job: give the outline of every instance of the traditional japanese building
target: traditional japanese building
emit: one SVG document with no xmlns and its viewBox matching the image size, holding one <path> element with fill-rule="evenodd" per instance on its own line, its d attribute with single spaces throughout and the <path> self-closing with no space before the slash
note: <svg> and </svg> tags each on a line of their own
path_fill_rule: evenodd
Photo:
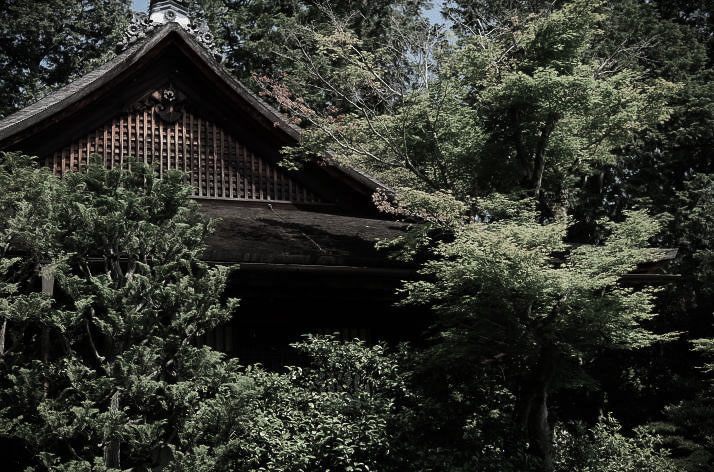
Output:
<svg viewBox="0 0 714 472">
<path fill-rule="evenodd" d="M 241 297 L 241 308 L 231 323 L 206 336 L 204 341 L 247 362 L 259 361 L 276 367 L 290 360 L 288 344 L 307 332 L 338 333 L 345 338 L 359 337 L 368 341 L 405 339 L 419 333 L 427 323 L 425 314 L 403 312 L 393 306 L 400 281 L 414 276 L 415 268 L 400 266 L 375 249 L 375 242 L 401 235 L 406 225 L 380 216 L 370 198 L 381 185 L 365 173 L 324 160 L 290 172 L 278 166 L 280 148 L 298 144 L 301 131 L 222 68 L 206 24 L 190 19 L 181 0 L 152 0 L 149 14 L 135 13 L 119 53 L 113 60 L 0 122 L 0 151 L 20 151 L 35 156 L 58 175 L 83 169 L 92 154 L 100 154 L 108 167 L 121 167 L 132 157 L 154 166 L 159 176 L 171 169 L 184 170 L 206 215 L 221 218 L 205 257 L 210 262 L 241 265 L 227 284 L 230 295 Z M 663 273 L 661 260 L 624 277 L 634 284 L 668 282 L 677 277 Z M 669 251 L 662 260 L 672 259 L 677 251 Z"/>
<path fill-rule="evenodd" d="M 381 185 L 365 173 L 326 161 L 306 166 L 299 171 L 288 171 L 278 166 L 280 148 L 298 143 L 301 131 L 286 121 L 284 117 L 233 77 L 221 65 L 213 44 L 213 36 L 204 23 L 191 21 L 181 1 L 152 0 L 149 14 L 135 13 L 119 53 L 113 60 L 0 122 L 0 150 L 19 151 L 39 157 L 41 163 L 60 175 L 83 168 L 94 153 L 103 157 L 107 167 L 121 167 L 132 157 L 154 166 L 159 176 L 171 169 L 184 170 L 206 215 L 221 218 L 205 257 L 211 262 L 240 265 L 227 289 L 243 301 L 234 321 L 208 335 L 206 341 L 218 348 L 247 360 L 278 364 L 284 361 L 288 343 L 304 332 L 340 332 L 343 337 L 371 340 L 404 335 L 402 314 L 392 306 L 398 281 L 414 273 L 411 268 L 399 267 L 374 249 L 376 240 L 393 238 L 405 229 L 403 225 L 378 215 L 370 197 Z M 406 325 L 415 326 L 413 318 Z"/>
</svg>

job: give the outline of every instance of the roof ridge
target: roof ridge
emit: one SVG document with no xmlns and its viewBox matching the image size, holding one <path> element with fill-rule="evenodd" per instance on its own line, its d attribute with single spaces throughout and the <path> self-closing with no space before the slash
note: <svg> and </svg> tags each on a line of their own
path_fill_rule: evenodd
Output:
<svg viewBox="0 0 714 472">
<path fill-rule="evenodd" d="M 222 59 L 222 55 L 215 43 L 215 37 L 211 31 L 206 20 L 202 18 L 190 18 L 186 7 L 183 3 L 176 0 L 152 0 L 149 9 L 149 13 L 141 12 L 133 12 L 129 24 L 124 32 L 124 37 L 118 46 L 122 51 L 135 42 L 151 35 L 151 32 L 168 23 L 176 23 L 187 32 L 200 44 L 213 53 L 216 59 Z"/>
<path fill-rule="evenodd" d="M 158 28 L 154 27 L 143 37 L 138 38 L 123 51 L 102 65 L 49 94 L 35 102 L 0 120 L 0 149 L 4 141 L 46 120 L 54 114 L 88 96 L 102 87 L 107 80 L 119 75 L 138 61 L 157 44 L 172 32 L 178 34 L 190 49 L 206 62 L 210 69 L 232 88 L 237 94 L 264 117 L 298 143 L 301 139 L 302 129 L 291 121 L 278 110 L 264 100 L 235 77 L 217 60 L 213 52 L 193 34 L 176 22 L 170 21 Z M 366 172 L 335 161 L 326 156 L 328 164 L 373 191 L 379 188 L 388 188 Z"/>
</svg>

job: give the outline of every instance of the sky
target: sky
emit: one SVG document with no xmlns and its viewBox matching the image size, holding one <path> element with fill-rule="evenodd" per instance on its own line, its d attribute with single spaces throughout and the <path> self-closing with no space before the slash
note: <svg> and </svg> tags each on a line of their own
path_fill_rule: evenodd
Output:
<svg viewBox="0 0 714 472">
<path fill-rule="evenodd" d="M 134 11 L 146 11 L 148 7 L 148 0 L 132 0 L 132 6 Z"/>
<path fill-rule="evenodd" d="M 443 21 L 440 16 L 438 7 L 429 9 L 425 13 L 432 23 Z M 148 8 L 148 0 L 132 0 L 132 6 L 134 11 L 141 11 L 146 12 Z M 437 4 L 440 2 L 435 2 L 433 3 Z"/>
</svg>

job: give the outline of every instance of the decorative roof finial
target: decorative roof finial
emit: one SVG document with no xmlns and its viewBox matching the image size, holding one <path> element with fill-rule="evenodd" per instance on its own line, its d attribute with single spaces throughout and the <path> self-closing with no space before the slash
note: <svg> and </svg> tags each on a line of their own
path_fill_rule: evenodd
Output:
<svg viewBox="0 0 714 472">
<path fill-rule="evenodd" d="M 152 22 L 160 24 L 164 24 L 170 22 L 175 22 L 186 28 L 191 22 L 188 15 L 187 5 L 185 1 L 173 0 L 151 0 L 149 7 L 149 17 Z"/>
<path fill-rule="evenodd" d="M 129 25 L 119 46 L 122 51 L 138 40 L 142 39 L 162 25 L 173 22 L 179 25 L 205 47 L 211 51 L 217 59 L 221 60 L 221 55 L 216 48 L 213 35 L 204 19 L 190 19 L 188 12 L 188 2 L 184 0 L 151 0 L 149 6 L 149 14 L 142 12 L 134 12 Z"/>
</svg>

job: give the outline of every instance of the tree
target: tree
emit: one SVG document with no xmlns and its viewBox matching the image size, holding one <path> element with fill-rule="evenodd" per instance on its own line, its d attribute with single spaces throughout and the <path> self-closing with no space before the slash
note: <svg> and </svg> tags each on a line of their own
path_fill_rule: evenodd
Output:
<svg viewBox="0 0 714 472">
<path fill-rule="evenodd" d="M 40 465 L 55 470 L 88 470 L 93 466 L 118 469 L 121 463 L 135 465 L 150 462 L 151 455 L 172 441 L 175 427 L 205 393 L 211 395 L 228 374 L 221 355 L 205 347 L 196 347 L 191 340 L 228 318 L 236 305 L 235 300 L 221 301 L 227 268 L 208 266 L 200 260 L 204 239 L 212 226 L 199 213 L 180 172 L 171 172 L 158 181 L 145 165 L 133 163 L 130 169 L 104 170 L 101 161 L 92 163 L 85 173 L 72 173 L 60 181 L 45 171 L 17 166 L 19 156 L 3 155 L 3 182 L 14 181 L 14 174 L 23 175 L 13 211 L 4 214 L 7 254 L 18 254 L 15 258 L 3 261 L 3 267 L 11 270 L 30 256 L 18 242 L 32 243 L 30 252 L 53 257 L 44 264 L 43 277 L 54 276 L 56 286 L 54 299 L 36 293 L 16 294 L 11 291 L 2 306 L 9 336 L 13 341 L 2 357 L 2 435 L 19 441 Z M 28 215 L 35 231 L 47 231 L 46 237 L 34 241 L 22 237 Z M 45 332 L 51 339 L 48 350 L 37 356 L 38 339 Z M 26 215 L 29 204 L 39 200 L 48 211 Z M 23 187 L 38 180 L 50 183 L 41 188 Z"/>
<path fill-rule="evenodd" d="M 302 367 L 289 367 L 286 373 L 267 372 L 259 366 L 252 366 L 242 370 L 232 383 L 224 385 L 215 397 L 206 401 L 190 415 L 178 435 L 179 443 L 176 459 L 169 470 L 223 471 L 248 470 L 292 471 L 297 470 L 344 470 L 348 471 L 403 470 L 407 465 L 394 449 L 394 437 L 398 435 L 394 420 L 397 413 L 397 404 L 408 394 L 397 356 L 386 352 L 384 347 L 379 345 L 369 347 L 358 341 L 341 343 L 330 336 L 310 337 L 294 345 L 309 361 Z"/>
<path fill-rule="evenodd" d="M 39 470 L 114 470 L 125 468 L 165 466 L 170 470 L 232 470 L 250 468 L 269 470 L 330 469 L 370 471 L 399 460 L 391 455 L 397 401 L 409 394 L 396 355 L 388 354 L 383 346 L 367 346 L 359 342 L 341 343 L 329 337 L 311 337 L 295 346 L 312 361 L 302 368 L 292 366 L 284 373 L 267 372 L 259 366 L 243 367 L 207 346 L 199 347 L 194 339 L 232 315 L 238 301 L 222 297 L 228 268 L 210 267 L 200 260 L 204 239 L 213 224 L 201 216 L 180 171 L 169 172 L 159 181 L 144 164 L 130 163 L 127 168 L 106 170 L 97 159 L 83 173 L 69 173 L 62 181 L 25 156 L 3 153 L 0 162 L 2 259 L 0 319 L 3 323 L 0 356 L 0 440 L 16 451 L 6 462 L 12 470 L 35 467 Z M 53 298 L 38 289 L 53 277 L 56 282 Z"/>
<path fill-rule="evenodd" d="M 563 221 L 546 224 L 538 224 L 535 211 L 501 198 L 479 201 L 481 219 L 450 227 L 452 238 L 436 245 L 434 258 L 424 264 L 421 270 L 424 280 L 405 283 L 406 303 L 434 306 L 442 329 L 434 354 L 440 358 L 473 365 L 475 372 L 482 363 L 493 363 L 496 369 L 502 369 L 505 383 L 517 397 L 516 430 L 526 434 L 534 452 L 543 459 L 545 470 L 553 470 L 552 432 L 548 416 L 548 397 L 560 388 L 586 385 L 584 368 L 605 349 L 637 349 L 670 338 L 647 330 L 644 323 L 654 316 L 652 295 L 649 291 L 635 290 L 619 285 L 618 279 L 641 263 L 656 258 L 656 251 L 645 247 L 658 230 L 658 225 L 643 213 L 631 213 L 623 223 L 606 223 L 608 237 L 598 246 L 569 247 L 565 242 L 568 223 Z M 450 198 L 417 196 L 413 201 L 404 201 L 405 206 L 423 207 L 423 198 Z"/>
<path fill-rule="evenodd" d="M 350 0 L 319 2 L 294 0 L 277 2 L 261 0 L 254 0 L 243 2 L 226 2 L 210 0 L 196 0 L 191 3 L 195 14 L 206 18 L 216 35 L 224 56 L 224 65 L 248 86 L 257 88 L 253 74 L 284 78 L 303 98 L 311 103 L 333 102 L 340 99 L 319 84 L 309 80 L 301 62 L 294 62 L 292 32 L 306 24 L 324 33 L 329 33 L 333 17 L 345 18 L 352 30 L 368 47 L 374 50 L 389 42 L 400 28 L 411 28 L 422 21 L 421 10 L 427 2 L 423 0 L 383 0 L 367 2 L 357 2 Z M 398 62 L 403 51 L 381 48 L 380 62 L 393 69 L 401 66 Z M 325 67 L 333 67 L 337 65 L 326 62 Z M 308 49 L 313 50 L 314 45 L 307 45 Z"/>
<path fill-rule="evenodd" d="M 400 241 L 405 246 L 401 256 L 423 261 L 424 282 L 407 284 L 408 302 L 435 307 L 443 334 L 435 352 L 442 361 L 458 354 L 461 364 L 491 363 L 502 357 L 507 385 L 517 398 L 515 430 L 523 432 L 547 470 L 553 467 L 552 435 L 548 417 L 548 396 L 564 385 L 583 386 L 588 383 L 579 362 L 587 365 L 608 349 L 642 347 L 663 339 L 642 326 L 653 314 L 651 293 L 633 291 L 616 284 L 619 277 L 655 255 L 643 246 L 660 228 L 642 212 L 631 212 L 624 222 L 592 222 L 598 229 L 582 239 L 595 245 L 571 248 L 574 226 L 568 216 L 578 208 L 588 183 L 604 167 L 619 163 L 619 150 L 640 132 L 668 117 L 665 101 L 677 87 L 663 79 L 646 80 L 642 71 L 619 59 L 615 65 L 597 51 L 613 51 L 595 41 L 598 28 L 612 13 L 601 5 L 575 1 L 550 11 L 485 26 L 457 43 L 448 43 L 434 29 L 408 35 L 409 67 L 399 72 L 399 80 L 388 80 L 371 52 L 340 22 L 328 37 L 307 26 L 296 33 L 317 43 L 322 54 L 346 65 L 330 76 L 321 66 L 321 56 L 313 60 L 308 49 L 297 49 L 311 77 L 352 107 L 346 112 L 331 105 L 315 109 L 276 79 L 264 79 L 264 88 L 293 116 L 310 124 L 300 152 L 315 156 L 329 150 L 331 158 L 369 169 L 396 188 L 396 196 L 382 195 L 375 197 L 382 209 L 424 222 Z M 493 195 L 493 202 L 479 199 Z"/>
<path fill-rule="evenodd" d="M 296 31 L 296 61 L 301 61 L 312 82 L 318 82 L 350 107 L 343 111 L 333 104 L 315 108 L 278 79 L 264 79 L 264 90 L 299 121 L 309 125 L 301 151 L 309 155 L 324 155 L 326 149 L 335 159 L 374 171 L 390 185 L 452 192 L 462 200 L 495 192 L 529 194 L 539 199 L 542 216 L 548 218 L 564 216 L 578 200 L 583 182 L 589 180 L 600 166 L 617 162 L 616 148 L 631 139 L 635 132 L 668 116 L 663 100 L 674 87 L 662 79 L 651 84 L 640 81 L 637 72 L 627 69 L 609 71 L 591 54 L 593 34 L 602 16 L 589 2 L 573 2 L 549 14 L 490 29 L 452 45 L 437 31 L 430 29 L 401 35 L 402 50 L 408 51 L 404 69 L 387 73 L 375 58 L 380 52 L 370 50 L 340 22 L 335 24 L 332 34 L 325 35 L 308 26 Z M 324 56 L 345 65 L 332 74 L 321 67 Z M 303 44 L 317 43 L 317 59 Z"/>
<path fill-rule="evenodd" d="M 0 4 L 0 117 L 5 116 L 37 100 L 50 91 L 89 71 L 108 59 L 114 52 L 114 48 L 121 38 L 129 15 L 131 1 L 99 0 L 83 1 L 45 0 L 28 2 L 23 0 L 3 0 Z"/>
<path fill-rule="evenodd" d="M 611 416 L 602 418 L 593 428 L 587 431 L 582 424 L 575 424 L 572 432 L 562 427 L 558 433 L 559 452 L 557 461 L 556 470 L 563 472 L 577 470 L 595 470 L 599 472 L 636 472 L 642 470 L 657 472 L 673 472 L 680 470 L 674 462 L 664 454 L 660 447 L 662 439 L 641 428 L 636 430 L 634 437 L 629 437 L 622 434 L 620 425 Z"/>
<path fill-rule="evenodd" d="M 688 328 L 682 336 L 686 343 L 684 347 L 692 351 L 685 353 L 687 361 L 695 366 L 692 373 L 687 376 L 694 393 L 685 392 L 666 408 L 664 419 L 651 423 L 650 427 L 665 437 L 667 446 L 678 451 L 678 463 L 687 471 L 703 471 L 711 468 L 714 461 L 714 439 L 711 434 L 714 423 L 714 384 L 713 378 L 714 340 L 714 304 L 712 286 L 714 279 L 714 237 L 712 216 L 714 212 L 714 179 L 711 174 L 696 174 L 685 184 L 685 189 L 677 193 L 677 209 L 672 219 L 676 221 L 682 254 L 677 264 L 683 276 L 683 281 L 677 288 L 675 300 L 685 299 L 687 320 L 679 324 Z"/>
</svg>

